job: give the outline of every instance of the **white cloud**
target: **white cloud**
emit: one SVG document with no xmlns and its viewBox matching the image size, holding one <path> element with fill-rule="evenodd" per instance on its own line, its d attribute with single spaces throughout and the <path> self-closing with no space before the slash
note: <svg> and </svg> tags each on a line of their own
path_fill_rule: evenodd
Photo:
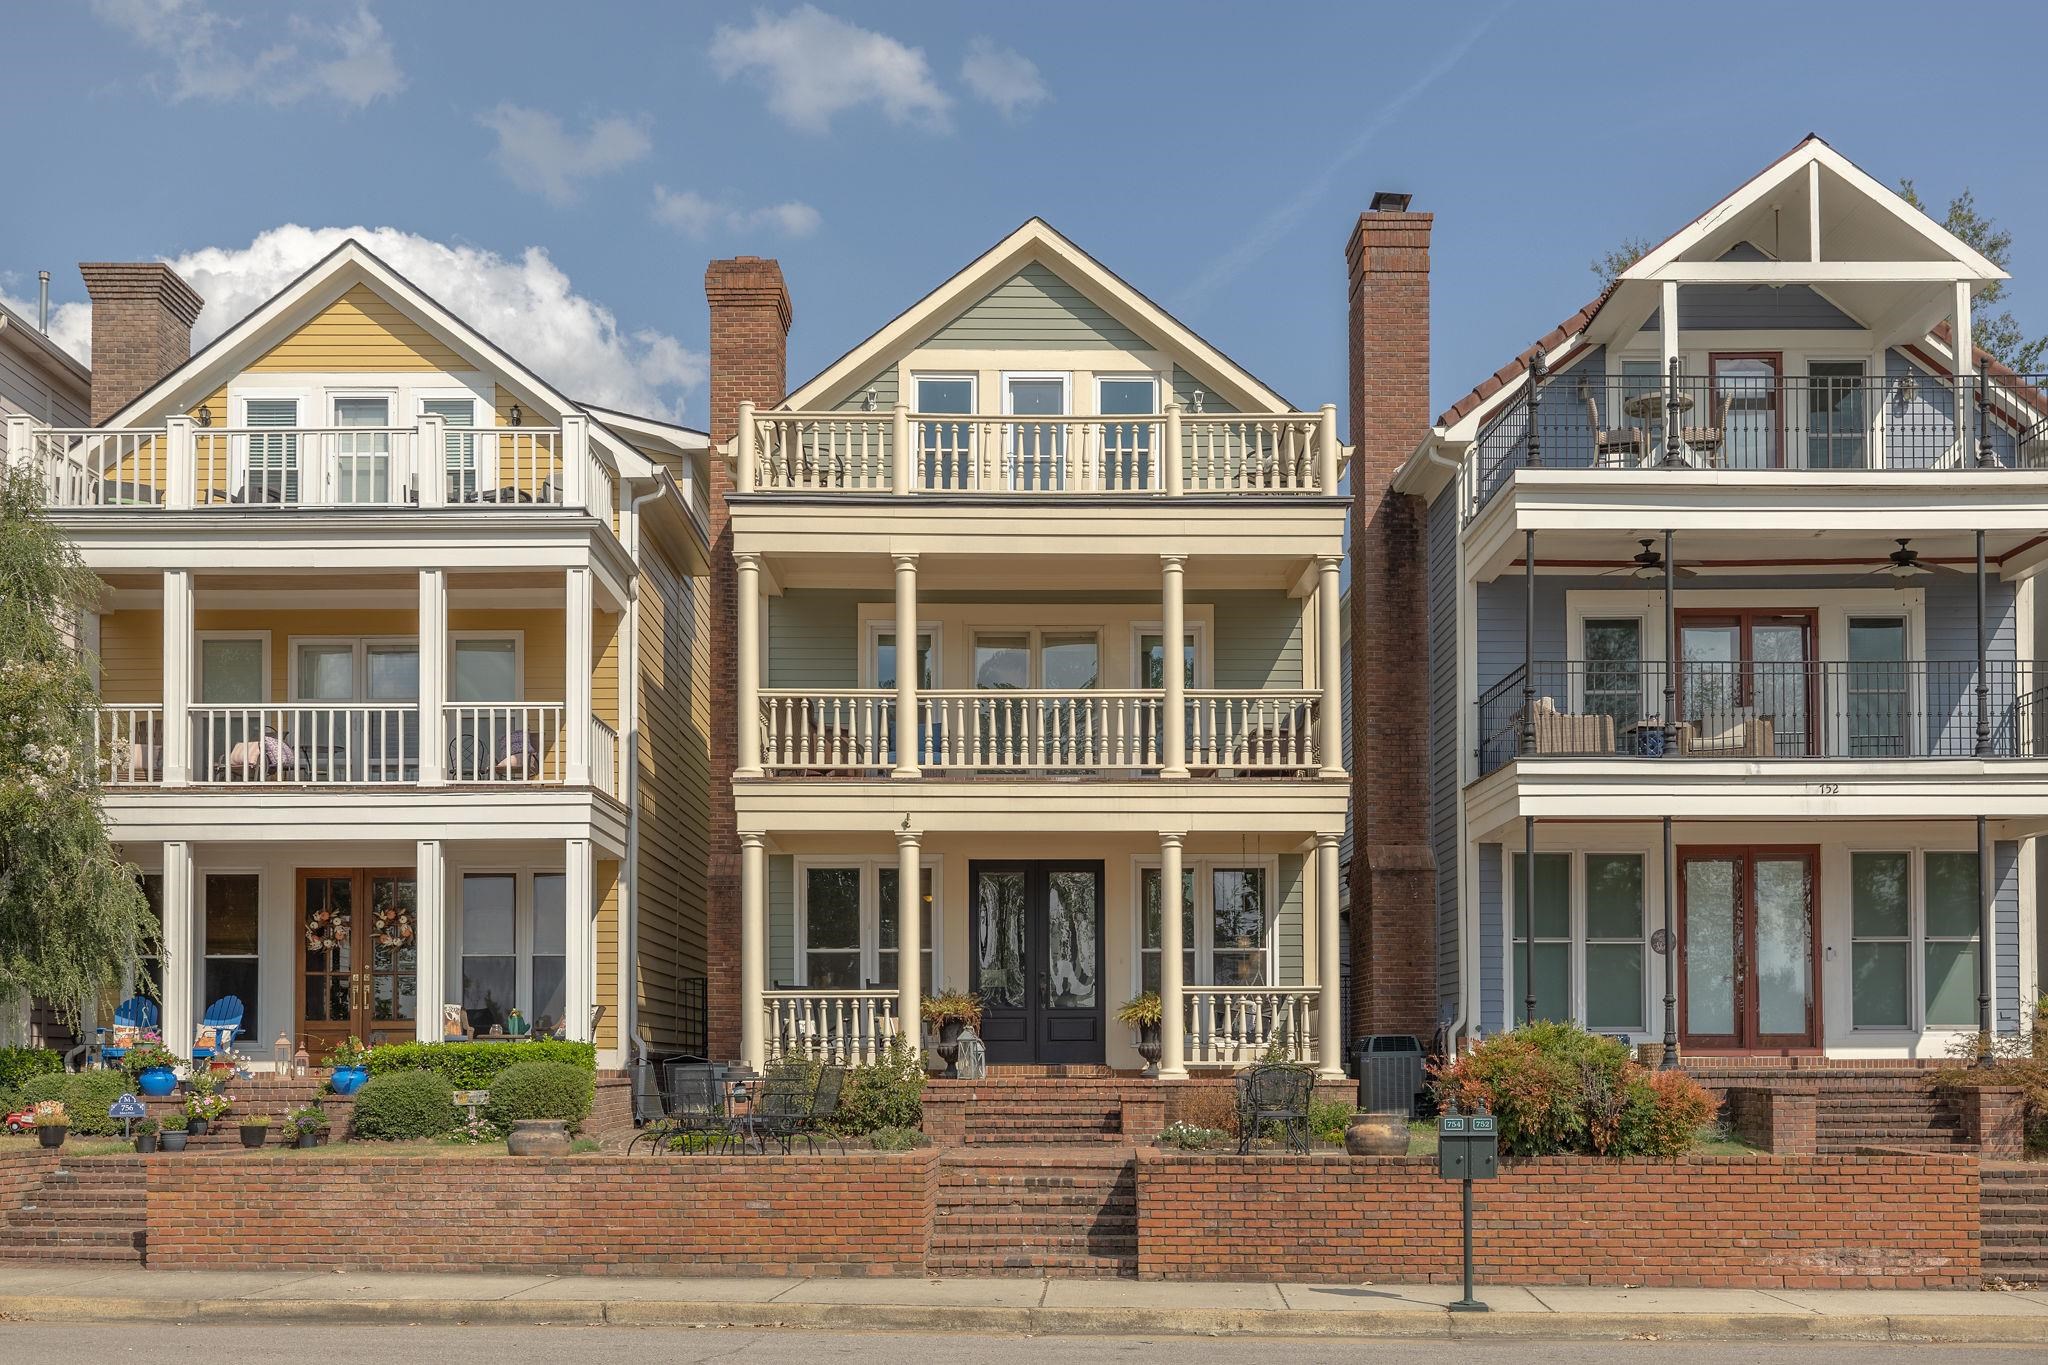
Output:
<svg viewBox="0 0 2048 1365">
<path fill-rule="evenodd" d="M 571 398 L 652 416 L 680 418 L 686 391 L 702 386 L 707 376 L 707 358 L 670 335 L 650 328 L 626 332 L 609 309 L 574 291 L 569 278 L 540 247 L 529 247 L 515 259 L 471 246 L 449 245 L 394 228 L 282 226 L 261 233 L 246 247 L 200 249 L 167 261 L 207 301 L 194 330 L 194 347 L 205 344 L 253 310 L 347 238 L 354 237 L 398 271 Z M 68 351 L 89 363 L 90 304 L 72 301 L 53 309 L 51 336 Z M 1 302 L 32 319 L 35 305 L 0 296 Z"/>
<path fill-rule="evenodd" d="M 1015 50 L 999 45 L 989 37 L 977 37 L 971 42 L 961 68 L 961 78 L 971 92 L 997 109 L 1005 119 L 1013 119 L 1050 97 L 1037 65 Z"/>
<path fill-rule="evenodd" d="M 725 199 L 717 199 L 689 190 L 677 191 L 658 185 L 654 189 L 654 220 L 698 238 L 721 226 L 736 232 L 763 229 L 791 237 L 805 237 L 817 231 L 823 219 L 815 208 L 798 200 L 752 208 L 742 208 Z"/>
<path fill-rule="evenodd" d="M 713 36 L 709 57 L 722 78 L 750 77 L 765 81 L 769 108 L 786 123 L 804 132 L 826 132 L 836 115 L 864 105 L 877 105 L 892 122 L 944 130 L 952 100 L 936 84 L 922 50 L 832 16 L 807 3 L 780 17 L 757 10 L 751 28 L 721 26 Z"/>
<path fill-rule="evenodd" d="M 507 103 L 479 115 L 479 122 L 496 134 L 497 144 L 492 157 L 516 187 L 544 195 L 552 203 L 565 204 L 575 199 L 580 181 L 617 170 L 647 156 L 653 147 L 643 122 L 617 117 L 593 120 L 582 138 L 570 133 L 555 114 Z"/>
<path fill-rule="evenodd" d="M 248 99 L 280 107 L 319 97 L 360 109 L 379 98 L 395 95 L 406 84 L 391 42 L 366 4 L 287 15 L 282 24 L 270 10 L 251 26 L 201 0 L 91 0 L 99 19 L 126 34 L 159 64 L 151 82 L 166 85 L 172 101 L 208 100 L 225 102 Z"/>
</svg>

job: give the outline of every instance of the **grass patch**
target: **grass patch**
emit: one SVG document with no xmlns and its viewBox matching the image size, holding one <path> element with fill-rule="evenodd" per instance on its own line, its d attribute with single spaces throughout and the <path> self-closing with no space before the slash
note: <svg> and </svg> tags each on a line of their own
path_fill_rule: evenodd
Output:
<svg viewBox="0 0 2048 1365">
<path fill-rule="evenodd" d="M 133 1140 L 117 1137 L 81 1137 L 68 1138 L 59 1150 L 61 1154 L 75 1157 L 112 1155 L 133 1152 Z M 0 1153 L 25 1151 L 40 1148 L 39 1135 L 31 1133 L 23 1135 L 0 1134 Z"/>
<path fill-rule="evenodd" d="M 1731 1131 L 1718 1125 L 1710 1124 L 1701 1127 L 1697 1132 L 1696 1143 L 1691 1154 L 1702 1156 L 1751 1156 L 1765 1153 L 1764 1149 L 1747 1142 Z"/>
</svg>

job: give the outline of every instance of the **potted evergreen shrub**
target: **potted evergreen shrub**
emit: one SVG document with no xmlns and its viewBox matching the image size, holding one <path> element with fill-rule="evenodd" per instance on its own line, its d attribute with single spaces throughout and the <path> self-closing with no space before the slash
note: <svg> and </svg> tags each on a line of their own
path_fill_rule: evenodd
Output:
<svg viewBox="0 0 2048 1365">
<path fill-rule="evenodd" d="M 68 1133 L 70 1122 L 64 1102 L 56 1100 L 45 1100 L 33 1105 L 33 1125 L 37 1130 L 41 1146 L 49 1150 L 62 1146 Z"/>
<path fill-rule="evenodd" d="M 920 1011 L 925 1022 L 936 1030 L 938 1038 L 936 1050 L 946 1065 L 945 1078 L 956 1078 L 960 1034 L 965 1027 L 979 1027 L 981 1020 L 981 1000 L 977 995 L 957 990 L 949 990 L 924 998 Z"/>
<path fill-rule="evenodd" d="M 161 1124 L 157 1119 L 146 1118 L 137 1122 L 134 1127 L 134 1137 L 135 1149 L 138 1154 L 148 1155 L 157 1152 Z"/>
<path fill-rule="evenodd" d="M 244 1148 L 249 1149 L 261 1148 L 266 1142 L 272 1121 L 271 1117 L 266 1115 L 247 1115 L 238 1120 L 241 1141 Z"/>
<path fill-rule="evenodd" d="M 161 1149 L 167 1153 L 182 1152 L 186 1150 L 188 1139 L 188 1116 L 182 1113 L 173 1113 L 164 1117 L 159 1138 Z"/>
<path fill-rule="evenodd" d="M 280 1133 L 282 1142 L 301 1148 L 311 1148 L 321 1144 L 327 1136 L 329 1122 L 323 1110 L 316 1105 L 299 1108 L 292 1112 Z"/>
<path fill-rule="evenodd" d="M 1134 1027 L 1138 1030 L 1137 1050 L 1155 1075 L 1162 1055 L 1161 1026 L 1163 1015 L 1163 1003 L 1158 993 L 1147 991 L 1124 1003 L 1115 1014 L 1118 1022 Z"/>
</svg>

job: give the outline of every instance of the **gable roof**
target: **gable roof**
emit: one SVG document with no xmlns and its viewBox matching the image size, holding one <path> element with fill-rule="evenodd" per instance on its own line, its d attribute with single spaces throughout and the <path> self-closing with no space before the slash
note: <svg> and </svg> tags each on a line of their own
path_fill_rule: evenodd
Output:
<svg viewBox="0 0 2048 1365">
<path fill-rule="evenodd" d="M 861 383 L 886 356 L 912 347 L 943 328 L 992 289 L 1035 261 L 1095 302 L 1121 324 L 1172 353 L 1187 369 L 1241 399 L 1251 410 L 1292 411 L 1290 402 L 1036 215 L 787 395 L 783 406 L 794 408 L 815 405 L 841 387 Z"/>
</svg>

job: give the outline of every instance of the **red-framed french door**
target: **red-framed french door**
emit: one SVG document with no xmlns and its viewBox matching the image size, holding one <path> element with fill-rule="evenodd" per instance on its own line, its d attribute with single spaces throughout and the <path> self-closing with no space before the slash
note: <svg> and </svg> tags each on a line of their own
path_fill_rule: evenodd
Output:
<svg viewBox="0 0 2048 1365">
<path fill-rule="evenodd" d="M 1821 1041 L 1821 981 L 1818 950 L 1819 850 L 1813 846 L 1711 846 L 1680 846 L 1678 853 L 1679 990 L 1681 1046 L 1684 1050 L 1739 1053 L 1788 1053 L 1818 1051 Z"/>
<path fill-rule="evenodd" d="M 1706 734 L 1745 716 L 1771 716 L 1773 725 L 1772 753 L 1791 757 L 1820 753 L 1821 694 L 1817 664 L 1818 617 L 1813 609 L 1737 609 L 1685 609 L 1675 612 L 1678 640 L 1680 716 Z"/>
</svg>

